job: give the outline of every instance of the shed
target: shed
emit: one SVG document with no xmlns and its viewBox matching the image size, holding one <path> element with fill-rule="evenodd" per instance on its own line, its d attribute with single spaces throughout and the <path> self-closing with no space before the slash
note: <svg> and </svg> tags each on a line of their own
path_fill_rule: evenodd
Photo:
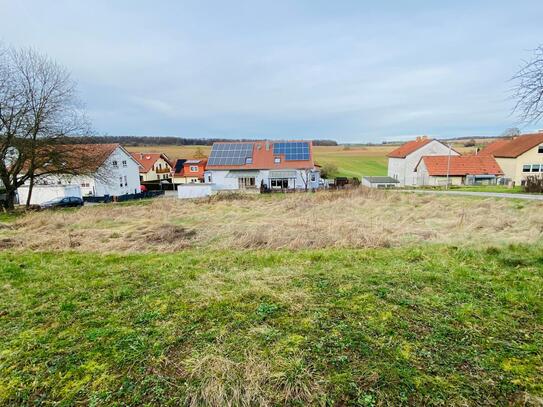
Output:
<svg viewBox="0 0 543 407">
<path fill-rule="evenodd" d="M 396 187 L 400 182 L 396 179 L 392 177 L 386 176 L 367 176 L 362 178 L 362 185 L 367 187 L 374 188 L 389 188 Z"/>
</svg>

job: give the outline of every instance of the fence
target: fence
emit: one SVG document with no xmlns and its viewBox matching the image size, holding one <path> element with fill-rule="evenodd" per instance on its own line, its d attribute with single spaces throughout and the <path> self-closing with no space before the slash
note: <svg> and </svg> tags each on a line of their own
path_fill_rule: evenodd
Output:
<svg viewBox="0 0 543 407">
<path fill-rule="evenodd" d="M 158 191 L 149 191 L 140 193 L 132 194 L 128 194 L 117 196 L 109 196 L 109 195 L 97 197 L 95 196 L 84 196 L 83 198 L 85 202 L 94 203 L 124 202 L 126 201 L 133 200 L 141 199 L 152 198 L 163 195 L 166 193 L 162 190 Z"/>
</svg>

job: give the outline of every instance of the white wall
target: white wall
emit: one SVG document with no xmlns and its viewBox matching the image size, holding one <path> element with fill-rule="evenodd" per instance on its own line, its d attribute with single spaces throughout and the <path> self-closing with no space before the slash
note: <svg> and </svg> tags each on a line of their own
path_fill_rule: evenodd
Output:
<svg viewBox="0 0 543 407">
<path fill-rule="evenodd" d="M 228 170 L 207 170 L 204 175 L 205 182 L 208 183 L 209 175 L 211 175 L 211 183 L 215 184 L 217 189 L 224 190 L 235 190 L 239 189 L 238 178 L 230 177 L 226 177 L 229 172 Z M 305 189 L 305 180 L 307 176 L 305 170 L 296 170 L 296 179 L 289 179 L 289 188 Z M 248 172 L 258 171 L 258 174 L 255 178 L 255 186 L 258 190 L 263 180 L 265 185 L 270 186 L 269 179 L 270 170 L 248 170 Z M 315 175 L 315 181 L 311 181 L 311 173 L 308 174 L 309 178 L 307 188 L 310 189 L 315 189 L 319 188 L 320 172 L 318 171 L 312 171 Z M 295 170 L 284 169 L 272 170 L 275 171 L 293 171 Z"/>
<path fill-rule="evenodd" d="M 33 187 L 31 199 L 30 203 L 33 205 L 39 205 L 56 198 L 71 197 L 77 197 L 81 198 L 82 196 L 80 187 L 76 184 L 70 184 L 66 185 L 36 185 Z M 29 186 L 24 184 L 23 186 L 19 187 L 17 191 L 19 202 L 19 204 L 25 204 L 28 196 Z"/>
<path fill-rule="evenodd" d="M 178 198 L 183 199 L 199 198 L 209 196 L 215 192 L 213 184 L 194 183 L 192 184 L 183 184 L 179 185 L 177 190 Z"/>
<path fill-rule="evenodd" d="M 388 165 L 388 175 L 399 180 L 400 182 L 399 186 L 414 186 L 419 184 L 415 170 L 415 168 L 423 156 L 442 155 L 449 155 L 449 147 L 436 140 L 432 140 L 432 141 L 407 156 L 403 159 L 399 158 L 389 158 Z M 458 156 L 459 154 L 453 150 L 451 150 L 451 155 Z"/>
</svg>

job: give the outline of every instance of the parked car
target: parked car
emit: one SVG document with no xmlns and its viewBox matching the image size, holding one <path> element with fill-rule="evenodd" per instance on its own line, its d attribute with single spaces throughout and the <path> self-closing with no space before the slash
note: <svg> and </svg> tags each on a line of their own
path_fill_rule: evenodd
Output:
<svg viewBox="0 0 543 407">
<path fill-rule="evenodd" d="M 65 197 L 61 198 L 56 198 L 52 200 L 44 202 L 40 206 L 41 209 L 59 208 L 72 207 L 80 207 L 84 205 L 83 199 L 76 197 Z"/>
</svg>

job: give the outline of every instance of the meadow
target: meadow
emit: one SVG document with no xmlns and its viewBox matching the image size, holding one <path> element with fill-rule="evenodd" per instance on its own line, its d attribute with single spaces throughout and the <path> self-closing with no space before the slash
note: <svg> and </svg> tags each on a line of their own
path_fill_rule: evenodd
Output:
<svg viewBox="0 0 543 407">
<path fill-rule="evenodd" d="M 223 194 L 210 199 L 186 201 L 164 198 L 127 203 L 90 206 L 75 210 L 46 211 L 0 217 L 0 405 L 158 405 L 221 406 L 329 405 L 346 406 L 448 405 L 540 405 L 543 399 L 543 245 L 543 207 L 542 203 L 512 200 L 433 196 L 360 189 L 334 192 L 261 195 Z"/>
</svg>

